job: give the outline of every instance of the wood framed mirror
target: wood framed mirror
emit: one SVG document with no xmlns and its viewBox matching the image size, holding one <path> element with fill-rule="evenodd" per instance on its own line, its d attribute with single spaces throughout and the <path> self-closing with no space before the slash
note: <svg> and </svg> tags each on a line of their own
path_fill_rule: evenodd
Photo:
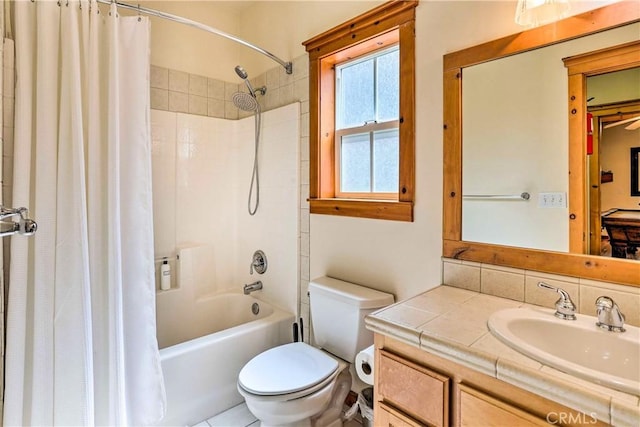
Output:
<svg viewBox="0 0 640 427">
<path fill-rule="evenodd" d="M 586 87 L 585 80 L 588 75 L 605 72 L 602 63 L 594 68 L 576 68 L 579 60 L 575 59 L 573 68 L 568 66 L 568 89 L 563 107 L 566 108 L 568 139 L 563 149 L 569 151 L 568 174 L 567 238 L 569 242 L 567 252 L 544 249 L 463 240 L 463 122 L 462 87 L 464 71 L 469 67 L 531 51 L 640 22 L 640 5 L 633 1 L 623 1 L 553 23 L 445 55 L 444 61 L 444 132 L 443 237 L 443 253 L 445 257 L 586 278 L 631 285 L 640 286 L 640 262 L 631 260 L 591 255 L 584 251 L 584 230 L 588 229 L 589 215 L 585 192 L 586 170 L 584 157 L 575 153 L 583 153 L 586 139 Z M 640 49 L 632 47 L 624 56 L 616 52 L 608 57 L 608 65 L 613 70 L 640 65 Z"/>
</svg>

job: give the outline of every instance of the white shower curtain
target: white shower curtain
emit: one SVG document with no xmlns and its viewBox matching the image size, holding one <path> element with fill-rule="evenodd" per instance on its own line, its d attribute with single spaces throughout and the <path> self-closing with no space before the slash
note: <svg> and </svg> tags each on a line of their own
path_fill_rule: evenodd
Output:
<svg viewBox="0 0 640 427">
<path fill-rule="evenodd" d="M 14 31 L 16 47 L 16 88 L 14 169 L 14 205 L 27 207 L 39 226 L 35 237 L 12 237 L 6 352 L 5 425 L 147 425 L 159 420 L 165 411 L 165 396 L 155 329 L 155 309 L 149 103 L 149 19 L 117 16 L 115 4 L 99 13 L 95 2 L 35 0 L 14 2 Z"/>
</svg>

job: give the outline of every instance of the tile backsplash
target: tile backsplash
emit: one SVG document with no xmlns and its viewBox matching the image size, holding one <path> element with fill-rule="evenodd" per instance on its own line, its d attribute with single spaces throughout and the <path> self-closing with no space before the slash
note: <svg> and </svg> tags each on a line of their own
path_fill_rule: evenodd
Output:
<svg viewBox="0 0 640 427">
<path fill-rule="evenodd" d="M 558 297 L 556 293 L 538 288 L 536 283 L 543 281 L 552 286 L 562 288 L 567 291 L 578 308 L 579 313 L 593 316 L 596 314 L 595 305 L 596 298 L 602 295 L 611 296 L 626 316 L 626 323 L 636 326 L 640 326 L 640 288 L 636 287 L 619 285 L 587 279 L 545 273 L 529 270 L 518 269 L 474 262 L 443 258 L 443 284 L 532 304 L 553 308 Z"/>
</svg>

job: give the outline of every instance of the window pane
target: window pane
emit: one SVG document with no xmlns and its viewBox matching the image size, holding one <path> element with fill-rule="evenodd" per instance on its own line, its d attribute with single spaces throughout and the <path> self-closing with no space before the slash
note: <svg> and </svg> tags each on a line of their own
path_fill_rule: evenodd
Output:
<svg viewBox="0 0 640 427">
<path fill-rule="evenodd" d="M 399 116 L 399 49 L 378 57 L 377 71 L 378 111 L 378 122 L 393 120 L 397 120 Z"/>
<path fill-rule="evenodd" d="M 340 107 L 337 119 L 337 123 L 338 129 L 364 125 L 365 121 L 375 120 L 374 101 L 374 60 L 371 59 L 366 61 L 347 66 L 341 69 L 340 90 Z"/>
<path fill-rule="evenodd" d="M 341 192 L 371 192 L 370 173 L 370 160 L 371 156 L 370 149 L 370 137 L 368 133 L 354 135 L 344 136 L 341 142 L 341 163 L 340 167 L 341 187 Z"/>
<path fill-rule="evenodd" d="M 374 133 L 374 156 L 373 160 L 374 168 L 374 179 L 373 192 L 387 192 L 396 193 L 398 190 L 399 177 L 398 179 L 399 163 L 399 133 L 397 128 L 391 130 L 379 131 Z"/>
</svg>

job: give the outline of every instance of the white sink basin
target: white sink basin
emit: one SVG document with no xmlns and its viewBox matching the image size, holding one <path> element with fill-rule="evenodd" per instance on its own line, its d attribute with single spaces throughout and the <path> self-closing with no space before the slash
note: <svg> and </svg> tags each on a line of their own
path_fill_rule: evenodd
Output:
<svg viewBox="0 0 640 427">
<path fill-rule="evenodd" d="M 563 320 L 554 316 L 554 310 L 532 307 L 501 310 L 495 313 L 489 318 L 488 325 L 492 333 L 507 345 L 541 363 L 569 373 L 624 392 L 640 395 L 640 328 L 625 325 L 626 332 L 619 333 L 606 331 L 596 326 L 596 317 L 577 314 L 577 321 Z"/>
</svg>

